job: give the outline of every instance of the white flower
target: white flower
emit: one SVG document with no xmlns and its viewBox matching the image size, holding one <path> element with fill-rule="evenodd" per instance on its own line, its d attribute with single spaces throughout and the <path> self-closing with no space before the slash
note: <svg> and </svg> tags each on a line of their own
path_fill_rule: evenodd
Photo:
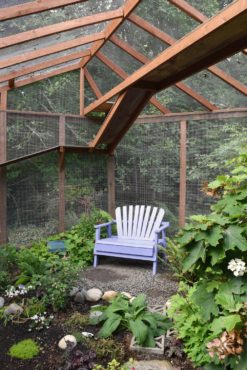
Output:
<svg viewBox="0 0 247 370">
<path fill-rule="evenodd" d="M 231 260 L 228 265 L 228 269 L 232 271 L 235 277 L 236 276 L 243 276 L 246 271 L 246 266 L 245 262 L 240 259 L 236 258 Z"/>
</svg>

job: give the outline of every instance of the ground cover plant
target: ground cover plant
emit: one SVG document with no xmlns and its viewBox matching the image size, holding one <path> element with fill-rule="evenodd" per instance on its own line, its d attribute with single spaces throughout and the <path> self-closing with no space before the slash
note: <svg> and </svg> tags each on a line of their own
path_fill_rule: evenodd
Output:
<svg viewBox="0 0 247 370">
<path fill-rule="evenodd" d="M 247 357 L 247 333 L 246 329 L 247 315 L 247 280 L 246 275 L 247 247 L 247 151 L 228 163 L 229 174 L 222 175 L 208 185 L 207 192 L 217 198 L 217 202 L 211 207 L 213 212 L 206 216 L 199 215 L 191 217 L 190 221 L 179 234 L 176 240 L 178 257 L 182 263 L 176 265 L 177 272 L 182 279 L 178 294 L 172 298 L 169 314 L 173 321 L 179 337 L 183 340 L 185 351 L 196 366 L 204 365 L 206 370 L 227 369 L 242 370 L 246 369 Z M 181 272 L 177 271 L 181 265 Z"/>
</svg>

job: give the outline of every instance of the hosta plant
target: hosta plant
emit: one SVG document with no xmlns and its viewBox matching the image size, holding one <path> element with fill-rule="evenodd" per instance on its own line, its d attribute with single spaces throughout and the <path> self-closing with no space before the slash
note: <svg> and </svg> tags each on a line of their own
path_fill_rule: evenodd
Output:
<svg viewBox="0 0 247 370">
<path fill-rule="evenodd" d="M 227 175 L 220 176 L 214 181 L 208 185 L 207 193 L 218 197 L 217 201 L 212 207 L 212 213 L 207 216 L 201 215 L 191 217 L 191 221 L 179 234 L 176 240 L 185 257 L 182 264 L 182 270 L 185 277 L 189 273 L 192 278 L 193 284 L 186 279 L 180 285 L 180 290 L 177 295 L 173 297 L 169 315 L 174 321 L 174 325 L 177 330 L 179 338 L 183 339 L 185 351 L 196 365 L 205 365 L 205 369 L 229 369 L 242 370 L 246 369 L 247 357 L 246 339 L 247 335 L 246 327 L 247 317 L 247 275 L 246 271 L 247 253 L 247 151 L 232 161 L 228 165 L 231 172 Z"/>
<path fill-rule="evenodd" d="M 97 335 L 104 338 L 111 336 L 116 330 L 128 330 L 132 332 L 136 339 L 139 345 L 147 347 L 155 347 L 155 342 L 154 338 L 163 334 L 171 325 L 170 320 L 166 317 L 160 314 L 151 312 L 148 310 L 146 297 L 144 294 L 140 294 L 130 302 L 129 299 L 122 295 L 117 296 L 110 304 L 109 306 L 96 307 L 97 311 L 101 309 L 103 313 L 102 315 L 96 318 L 91 321 L 92 324 L 104 324 Z"/>
</svg>

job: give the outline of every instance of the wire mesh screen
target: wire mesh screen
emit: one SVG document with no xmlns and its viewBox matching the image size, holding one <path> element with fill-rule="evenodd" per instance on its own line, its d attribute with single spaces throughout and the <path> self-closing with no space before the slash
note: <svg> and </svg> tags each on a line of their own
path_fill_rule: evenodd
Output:
<svg viewBox="0 0 247 370">
<path fill-rule="evenodd" d="M 202 191 L 206 184 L 225 171 L 225 162 L 237 155 L 238 151 L 247 143 L 247 121 L 245 117 L 232 119 L 212 121 L 191 121 L 188 123 L 187 138 L 187 184 L 186 215 L 187 217 L 193 214 L 202 214 L 206 213 L 210 210 L 210 206 L 215 200 L 208 196 Z"/>
<path fill-rule="evenodd" d="M 52 153 L 31 159 L 8 166 L 7 171 L 7 222 L 9 242 L 19 245 L 26 244 L 34 240 L 46 237 L 57 232 L 58 220 L 58 160 L 57 153 Z"/>
<path fill-rule="evenodd" d="M 76 223 L 82 213 L 88 213 L 95 207 L 107 210 L 107 159 L 106 155 L 102 154 L 85 153 L 79 154 L 71 154 L 66 155 L 65 168 L 65 183 L 66 227 L 70 227 Z"/>
<path fill-rule="evenodd" d="M 55 116 L 35 115 L 16 113 L 7 113 L 7 160 L 13 159 L 44 150 L 51 148 L 58 145 L 59 125 L 58 127 L 59 117 Z"/>
<path fill-rule="evenodd" d="M 31 111 L 40 112 L 50 112 L 79 114 L 79 97 L 80 93 L 79 82 L 79 71 L 74 71 L 57 76 L 29 85 L 13 90 L 8 93 L 8 109 L 13 110 Z"/>
<path fill-rule="evenodd" d="M 179 195 L 179 123 L 163 123 L 161 117 L 161 122 L 153 124 L 138 123 L 134 125 L 125 137 L 117 149 L 116 158 L 116 202 L 118 206 L 129 204 L 135 204 L 154 205 L 165 208 L 167 218 L 171 223 L 171 229 L 175 230 L 177 226 Z"/>
<path fill-rule="evenodd" d="M 66 145 L 71 146 L 80 146 L 87 147 L 89 141 L 91 141 L 99 129 L 101 121 L 102 120 L 94 120 L 87 118 L 76 117 L 72 117 L 68 116 L 69 117 L 66 117 L 65 127 L 65 131 Z"/>
</svg>

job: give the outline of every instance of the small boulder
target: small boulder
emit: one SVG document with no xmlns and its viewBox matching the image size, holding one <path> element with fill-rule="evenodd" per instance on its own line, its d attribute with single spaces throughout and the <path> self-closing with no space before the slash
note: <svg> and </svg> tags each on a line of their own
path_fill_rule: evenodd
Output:
<svg viewBox="0 0 247 370">
<path fill-rule="evenodd" d="M 69 293 L 69 296 L 72 297 L 77 296 L 75 295 L 79 292 L 79 288 L 77 287 L 73 287 Z"/>
<path fill-rule="evenodd" d="M 74 298 L 74 301 L 78 303 L 82 303 L 81 304 L 85 303 L 86 297 L 84 292 L 82 291 L 78 291 L 80 292 L 77 292 Z"/>
<path fill-rule="evenodd" d="M 103 294 L 101 290 L 97 288 L 93 288 L 86 291 L 86 300 L 90 302 L 97 302 L 101 299 Z"/>
<path fill-rule="evenodd" d="M 89 319 L 91 320 L 99 318 L 103 313 L 102 311 L 97 310 L 95 311 L 90 311 Z"/>
<path fill-rule="evenodd" d="M 0 308 L 4 307 L 4 305 L 5 301 L 3 297 L 0 297 Z"/>
<path fill-rule="evenodd" d="M 58 344 L 59 348 L 63 349 L 64 351 L 68 346 L 72 348 L 73 348 L 77 345 L 77 341 L 75 337 L 72 335 L 67 335 L 65 336 L 60 340 Z"/>
<path fill-rule="evenodd" d="M 130 297 L 130 303 L 132 303 L 136 297 L 134 295 L 131 299 Z"/>
<path fill-rule="evenodd" d="M 23 308 L 17 304 L 15 303 L 10 304 L 5 310 L 4 313 L 7 315 L 15 315 L 19 314 L 19 315 L 23 313 Z"/>
<path fill-rule="evenodd" d="M 102 297 L 102 299 L 108 302 L 114 299 L 118 294 L 118 292 L 114 291 L 106 291 Z"/>
<path fill-rule="evenodd" d="M 121 292 L 121 294 L 129 299 L 133 298 L 132 297 L 132 295 L 130 293 L 126 292 Z"/>
</svg>

